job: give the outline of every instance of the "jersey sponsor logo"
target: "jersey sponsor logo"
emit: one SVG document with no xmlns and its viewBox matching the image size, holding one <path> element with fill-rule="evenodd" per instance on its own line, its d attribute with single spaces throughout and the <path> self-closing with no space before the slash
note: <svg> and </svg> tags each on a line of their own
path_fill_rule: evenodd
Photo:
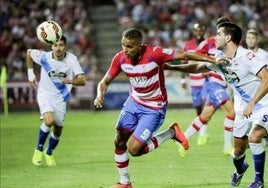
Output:
<svg viewBox="0 0 268 188">
<path fill-rule="evenodd" d="M 64 78 L 68 75 L 65 74 L 67 73 L 59 72 L 58 73 L 54 71 L 50 71 L 49 73 L 48 71 L 48 75 L 51 79 L 56 78 Z"/>
<path fill-rule="evenodd" d="M 171 55 L 173 51 L 173 49 L 163 49 L 162 52 L 166 54 Z"/>
<path fill-rule="evenodd" d="M 247 57 L 250 61 L 251 60 L 256 56 L 251 52 L 250 51 L 247 55 Z"/>
<path fill-rule="evenodd" d="M 227 82 L 232 83 L 239 83 L 240 81 L 240 80 L 236 73 L 230 70 L 226 70 L 228 69 L 224 66 L 220 65 L 218 66 L 221 71 L 224 75 L 225 78 Z"/>
</svg>

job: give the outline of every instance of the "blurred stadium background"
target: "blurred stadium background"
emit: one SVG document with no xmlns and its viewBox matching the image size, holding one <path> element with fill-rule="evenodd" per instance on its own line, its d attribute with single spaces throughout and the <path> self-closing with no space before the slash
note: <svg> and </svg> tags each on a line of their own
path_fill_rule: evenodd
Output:
<svg viewBox="0 0 268 188">
<path fill-rule="evenodd" d="M 0 21 L 0 59 L 1 71 L 6 66 L 7 94 L 9 111 L 30 110 L 37 110 L 36 93 L 28 87 L 25 59 L 25 53 L 27 48 L 35 48 L 49 50 L 49 48 L 41 45 L 35 34 L 35 30 L 38 24 L 45 20 L 55 20 L 62 26 L 64 35 L 68 37 L 69 50 L 77 54 L 87 78 L 87 87 L 73 89 L 73 98 L 69 105 L 70 109 L 88 109 L 93 110 L 92 100 L 94 97 L 96 84 L 105 72 L 114 54 L 121 49 L 121 32 L 125 29 L 131 27 L 137 27 L 143 30 L 148 43 L 161 46 L 182 49 L 184 44 L 191 36 L 191 31 L 194 23 L 198 22 L 206 26 L 206 37 L 215 34 L 215 25 L 216 19 L 223 15 L 228 17 L 240 25 L 245 33 L 248 28 L 256 28 L 261 34 L 260 46 L 268 51 L 268 0 L 194 0 L 190 1 L 186 0 L 103 0 L 96 1 L 92 0 L 62 0 L 56 1 L 34 0 L 0 0 L 0 7 L 1 12 Z M 191 100 L 189 91 L 180 88 L 179 73 L 167 72 L 167 89 L 171 106 L 182 107 L 191 107 Z M 128 83 L 123 74 L 110 87 L 106 97 L 105 109 L 116 109 L 121 107 L 123 100 L 128 95 Z M 1 111 L 3 111 L 3 87 L 1 87 Z"/>
</svg>

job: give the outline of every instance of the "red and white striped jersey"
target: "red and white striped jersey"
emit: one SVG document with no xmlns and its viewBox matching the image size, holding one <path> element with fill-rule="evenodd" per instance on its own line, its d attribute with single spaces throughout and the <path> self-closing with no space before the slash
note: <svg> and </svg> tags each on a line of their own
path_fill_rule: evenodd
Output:
<svg viewBox="0 0 268 188">
<path fill-rule="evenodd" d="M 176 51 L 173 49 L 165 49 L 149 45 L 144 45 L 139 59 L 137 63 L 135 63 L 127 57 L 123 51 L 118 52 L 114 57 L 108 70 L 107 74 L 113 78 L 117 76 L 122 70 L 129 79 L 130 83 L 130 95 L 133 99 L 135 101 L 140 104 L 151 108 L 158 109 L 162 108 L 163 106 L 167 104 L 167 94 L 165 84 L 163 64 L 167 62 L 171 62 L 174 61 Z"/>
</svg>

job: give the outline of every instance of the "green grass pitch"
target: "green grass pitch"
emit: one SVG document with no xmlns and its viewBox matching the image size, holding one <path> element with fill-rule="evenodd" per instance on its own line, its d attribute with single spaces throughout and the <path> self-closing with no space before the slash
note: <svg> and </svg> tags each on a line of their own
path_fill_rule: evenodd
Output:
<svg viewBox="0 0 268 188">
<path fill-rule="evenodd" d="M 57 163 L 57 167 L 48 167 L 45 165 L 38 167 L 34 166 L 31 162 L 32 155 L 36 144 L 38 130 L 40 125 L 39 115 L 38 112 L 16 113 L 10 113 L 8 118 L 1 114 L 1 187 L 8 188 L 107 188 L 116 183 L 119 179 L 117 170 L 114 161 L 113 149 L 114 127 L 119 113 L 116 109 L 115 111 L 100 111 L 96 112 L 88 111 L 80 111 L 82 112 L 70 111 L 67 114 L 66 121 L 60 143 L 54 153 Z M 196 145 L 197 136 L 190 138 L 190 149 L 184 158 L 179 156 L 177 145 L 171 140 L 169 140 L 154 151 L 146 155 L 139 157 L 130 157 L 130 171 L 133 187 L 138 188 L 226 188 L 230 187 L 230 176 L 234 170 L 231 158 L 222 154 L 223 144 L 223 125 L 224 112 L 220 110 L 215 113 L 209 124 L 209 130 L 210 138 L 208 144 L 202 147 Z M 173 122 L 179 122 L 185 130 L 195 116 L 195 111 L 192 109 L 172 109 L 167 111 L 166 120 L 160 131 L 166 128 Z M 242 180 L 240 187 L 246 187 L 253 179 L 253 164 L 249 149 L 247 152 L 247 160 L 250 165 L 249 169 Z M 265 186 L 268 187 L 268 167 L 266 162 Z"/>
</svg>

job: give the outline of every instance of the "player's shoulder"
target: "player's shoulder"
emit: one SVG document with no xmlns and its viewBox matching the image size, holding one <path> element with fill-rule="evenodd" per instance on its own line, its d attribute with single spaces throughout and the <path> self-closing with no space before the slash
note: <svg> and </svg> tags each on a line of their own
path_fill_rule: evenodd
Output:
<svg viewBox="0 0 268 188">
<path fill-rule="evenodd" d="M 237 58 L 240 58 L 244 60 L 242 62 L 246 63 L 247 62 L 251 62 L 251 63 L 255 61 L 259 61 L 259 57 L 253 52 L 252 51 L 241 46 L 239 46 L 237 50 Z"/>
</svg>

